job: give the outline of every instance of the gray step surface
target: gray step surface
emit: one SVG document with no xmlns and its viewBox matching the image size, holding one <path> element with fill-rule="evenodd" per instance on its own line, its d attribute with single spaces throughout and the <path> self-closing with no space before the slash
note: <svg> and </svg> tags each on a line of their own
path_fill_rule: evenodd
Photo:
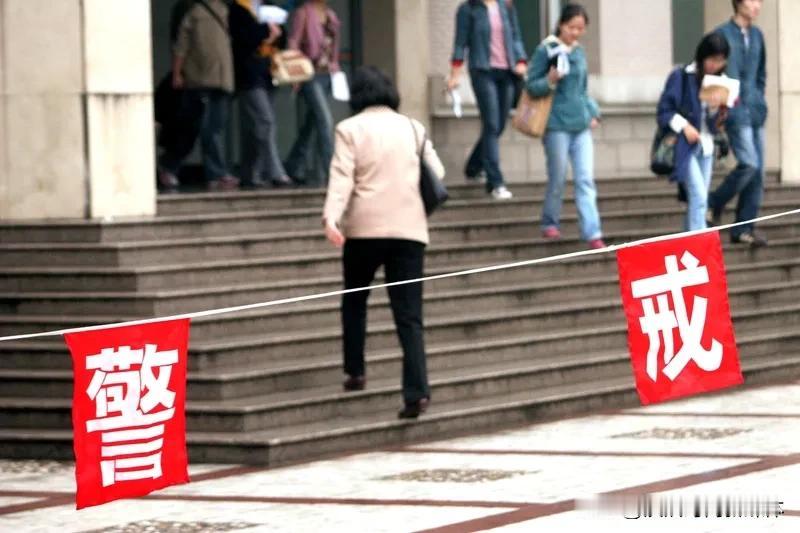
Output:
<svg viewBox="0 0 800 533">
<path fill-rule="evenodd" d="M 427 366 L 432 377 L 442 372 L 467 369 L 486 364 L 488 353 L 493 363 L 499 365 L 522 362 L 543 361 L 558 362 L 578 354 L 595 354 L 624 352 L 627 340 L 625 324 L 614 324 L 576 332 L 561 330 L 543 334 L 482 340 L 472 343 L 454 343 L 429 346 L 427 353 Z M 336 389 L 342 377 L 341 360 L 336 354 L 321 354 L 310 358 L 279 361 L 264 367 L 221 368 L 210 370 L 190 370 L 188 374 L 187 396 L 191 400 L 212 401 L 256 396 L 267 392 L 289 392 L 324 387 Z M 0 370 L 0 396 L 27 397 L 69 398 L 72 394 L 72 374 L 70 370 L 17 368 Z M 800 340 L 800 331 L 771 330 L 737 335 L 737 347 L 750 357 L 785 353 L 795 348 Z M 402 355 L 397 350 L 367 356 L 367 367 L 371 389 L 376 380 L 389 380 L 394 384 L 401 371 Z"/>
<path fill-rule="evenodd" d="M 492 290 L 456 295 L 448 294 L 427 300 L 433 311 L 425 319 L 426 330 L 433 341 L 460 335 L 475 336 L 508 334 L 518 328 L 549 328 L 563 320 L 575 325 L 594 325 L 619 318 L 619 298 L 608 293 L 614 293 L 613 284 L 607 284 L 607 298 L 584 300 L 579 298 L 543 305 L 534 301 L 535 289 L 521 288 L 503 296 Z M 339 303 L 335 300 L 326 302 L 297 306 L 292 309 L 266 308 L 221 315 L 200 317 L 192 320 L 192 341 L 204 341 L 227 337 L 301 333 L 312 330 L 319 334 L 329 328 L 338 329 L 340 322 Z M 135 316 L 117 316 L 81 317 L 34 315 L 0 315 L 0 337 L 136 320 Z M 800 281 L 790 281 L 741 286 L 729 289 L 731 307 L 735 309 L 756 308 L 766 302 L 772 305 L 800 300 Z M 367 329 L 375 334 L 370 340 L 383 347 L 394 338 L 391 312 L 387 303 L 378 301 L 370 310 L 371 322 L 379 324 Z M 578 297 L 582 288 L 576 287 Z M 308 335 L 307 340 L 317 335 Z"/>
<path fill-rule="evenodd" d="M 196 462 L 261 464 L 274 466 L 318 458 L 345 451 L 367 450 L 386 445 L 396 446 L 534 423 L 560 417 L 588 414 L 613 408 L 636 407 L 638 403 L 631 378 L 626 376 L 524 392 L 493 398 L 484 398 L 446 403 L 433 403 L 428 413 L 415 421 L 397 420 L 391 412 L 372 413 L 356 417 L 343 417 L 317 422 L 266 430 L 244 432 L 189 432 L 187 436 L 190 461 Z M 45 429 L 0 429 L 0 456 L 67 459 L 73 458 L 71 430 Z M 769 362 L 756 359 L 743 361 L 743 371 L 748 385 L 779 381 L 784 382 L 800 376 L 800 359 L 795 355 L 776 354 Z"/>
<path fill-rule="evenodd" d="M 322 193 L 303 191 L 287 191 L 288 195 L 305 200 L 289 207 L 290 211 L 284 214 L 276 213 L 274 207 L 256 202 L 253 210 L 243 207 L 216 209 L 212 212 L 202 211 L 193 211 L 188 214 L 174 214 L 169 216 L 129 218 L 110 221 L 89 220 L 85 221 L 62 221 L 56 220 L 25 222 L 0 222 L 0 243 L 22 243 L 47 242 L 78 243 L 136 241 L 170 238 L 182 238 L 230 234 L 248 234 L 259 231 L 293 230 L 304 224 L 300 220 L 308 220 L 308 213 L 301 213 L 298 209 L 321 208 Z M 612 196 L 619 193 L 656 192 L 662 199 L 665 193 L 675 193 L 675 186 L 660 180 L 652 180 L 624 178 L 616 180 L 608 180 L 598 188 L 599 197 Z M 456 203 L 460 198 L 466 200 L 487 199 L 479 186 L 454 186 L 453 199 Z M 769 198 L 773 197 L 773 190 L 779 190 L 778 198 L 798 194 L 798 187 L 780 185 L 772 178 L 767 184 Z M 517 191 L 520 196 L 542 196 L 544 191 L 543 184 L 519 184 Z M 266 202 L 279 192 L 262 193 L 246 192 L 242 193 L 227 193 L 222 197 L 237 198 L 262 198 Z M 287 219 L 286 225 L 282 226 L 275 219 Z M 641 205 L 648 205 L 644 197 Z M 175 202 L 181 201 L 181 196 L 177 196 Z M 183 197 L 192 200 L 190 194 Z M 220 198 L 216 194 L 208 198 Z M 566 198 L 572 196 L 567 190 Z"/>
<path fill-rule="evenodd" d="M 189 448 L 192 460 L 278 464 L 345 451 L 473 432 L 555 416 L 583 413 L 635 403 L 613 252 L 555 262 L 434 281 L 426 284 L 426 342 L 434 402 L 432 410 L 417 422 L 399 421 L 401 356 L 384 290 L 371 297 L 367 358 L 368 390 L 342 394 L 341 345 L 338 303 L 336 298 L 195 320 L 189 348 L 188 398 Z M 153 220 L 63 223 L 0 224 L 0 333 L 169 314 L 324 292 L 341 287 L 340 253 L 324 244 L 317 224 L 324 192 L 304 190 L 184 195 L 159 199 L 160 216 Z M 786 218 L 760 224 L 772 245 L 758 250 L 723 242 L 734 323 L 742 363 L 750 383 L 784 380 L 800 374 L 800 234 L 798 220 Z M 489 201 L 480 185 L 455 184 L 450 205 L 431 220 L 433 241 L 426 256 L 427 275 L 567 253 L 586 248 L 577 238 L 577 223 L 570 191 L 565 195 L 564 240 L 545 244 L 537 234 L 544 184 L 513 185 L 516 199 L 505 203 Z M 70 437 L 71 360 L 60 338 L 48 338 L 0 344 L 0 456 L 72 457 Z M 657 179 L 624 179 L 598 182 L 607 243 L 620 243 L 678 230 L 685 207 L 675 202 L 675 186 Z M 800 205 L 800 187 L 779 187 L 772 176 L 768 181 L 764 214 L 788 210 Z"/>
<path fill-rule="evenodd" d="M 371 379 L 367 390 L 350 393 L 342 392 L 339 383 L 279 392 L 262 391 L 261 395 L 210 401 L 189 401 L 186 406 L 187 430 L 210 432 L 255 431 L 323 421 L 332 418 L 364 415 L 372 412 L 391 411 L 400 396 L 399 377 Z M 531 392 L 554 386 L 564 386 L 626 375 L 632 380 L 629 355 L 623 350 L 517 360 L 497 363 L 488 358 L 481 364 L 467 367 L 441 370 L 430 376 L 431 397 L 437 401 L 462 401 L 484 397 L 510 396 L 525 391 Z M 71 398 L 4 397 L 0 397 L 0 427 L 34 428 L 41 424 L 51 427 L 65 429 L 71 427 Z M 745 362 L 755 358 L 761 362 L 772 359 L 774 354 L 765 353 L 756 345 L 752 354 L 747 351 L 748 344 L 742 344 L 739 357 Z"/>
<path fill-rule="evenodd" d="M 178 194 L 160 195 L 158 201 L 158 213 L 162 216 L 203 213 L 228 212 L 255 209 L 265 209 L 272 210 L 313 206 L 317 210 L 321 209 L 325 193 L 324 189 L 308 190 L 277 190 L 212 193 Z M 666 180 L 649 176 L 621 177 L 598 176 L 596 182 L 600 197 L 608 195 L 631 193 L 639 194 L 665 192 L 675 198 L 677 188 Z M 488 200 L 483 184 L 466 183 L 458 177 L 449 175 L 444 179 L 452 198 L 448 203 L 466 199 L 477 201 Z M 517 198 L 522 196 L 543 195 L 546 187 L 546 179 L 541 179 L 535 182 L 510 182 L 508 186 Z M 765 184 L 768 189 L 777 186 L 791 188 L 791 185 L 780 185 L 776 174 L 772 173 L 766 177 Z M 573 197 L 573 180 L 568 180 L 564 198 Z M 713 178 L 713 186 L 718 185 L 724 176 L 718 172 Z"/>
<path fill-rule="evenodd" d="M 125 267 L 64 267 L 60 266 L 3 268 L 4 276 L 0 277 L 0 292 L 80 290 L 101 291 L 143 291 L 164 288 L 209 286 L 261 279 L 277 281 L 302 278 L 306 279 L 337 275 L 341 273 L 341 259 L 339 250 L 326 252 L 232 260 L 232 259 L 184 263 L 166 263 L 155 266 Z M 432 268 L 469 263 L 489 265 L 533 259 L 584 250 L 586 245 L 575 237 L 568 237 L 561 240 L 546 242 L 542 239 L 507 239 L 460 244 L 432 244 L 426 252 L 426 268 Z M 793 238 L 800 237 L 800 223 L 787 217 L 765 222 L 758 227 L 770 236 L 772 245 L 756 251 L 741 245 L 725 247 L 737 253 L 746 252 L 761 259 L 797 256 Z M 650 229 L 629 229 L 606 233 L 607 244 L 630 242 L 675 231 L 673 226 Z"/>
<path fill-rule="evenodd" d="M 298 231 L 271 233 L 269 227 L 259 228 L 259 216 L 231 221 L 189 221 L 184 227 L 166 226 L 168 234 L 148 236 L 142 241 L 95 244 L 91 243 L 77 243 L 0 244 L 0 268 L 23 265 L 34 266 L 142 266 L 203 261 L 247 259 L 275 255 L 324 253 L 330 249 L 320 228 Z M 502 239 L 526 239 L 543 242 L 539 234 L 539 222 L 529 216 L 514 218 L 506 217 L 452 222 L 435 222 L 430 225 L 430 241 L 438 245 L 454 245 Z M 671 232 L 680 231 L 686 211 L 679 207 L 657 209 L 649 207 L 645 209 L 608 212 L 603 214 L 603 229 L 609 235 L 630 227 L 643 228 L 669 228 Z M 761 215 L 775 214 L 798 208 L 800 200 L 775 200 L 762 206 Z M 578 216 L 571 214 L 562 216 L 562 234 L 578 237 Z M 796 235 L 800 214 L 773 221 L 783 225 L 783 236 Z"/>
<path fill-rule="evenodd" d="M 342 289 L 342 280 L 337 276 L 310 280 L 294 280 L 287 282 L 242 283 L 210 288 L 193 288 L 133 293 L 127 292 L 33 292 L 0 294 L 0 314 L 36 315 L 45 314 L 90 316 L 99 314 L 118 315 L 125 313 L 135 316 L 161 316 L 264 302 L 291 297 L 332 292 Z M 487 272 L 465 276 L 440 279 L 427 283 L 425 297 L 429 298 L 441 292 L 470 292 L 490 289 L 505 292 L 512 286 L 528 285 L 532 290 L 541 289 L 535 296 L 536 302 L 549 302 L 554 295 L 560 298 L 569 297 L 571 293 L 561 294 L 560 287 L 563 281 L 532 281 L 531 269 L 548 267 L 541 265 Z M 739 263 L 730 256 L 726 267 L 729 285 L 756 279 L 762 282 L 782 281 L 796 279 L 800 268 L 800 258 L 751 263 L 750 261 Z M 577 279 L 576 284 L 591 285 L 599 280 L 616 283 L 616 268 L 611 260 L 599 264 L 597 274 Z M 466 271 L 483 265 L 452 265 L 452 271 Z M 437 268 L 426 271 L 426 275 L 446 274 L 450 269 Z M 369 302 L 387 300 L 383 290 L 379 290 Z M 383 276 L 379 273 L 374 283 L 383 283 Z"/>
</svg>

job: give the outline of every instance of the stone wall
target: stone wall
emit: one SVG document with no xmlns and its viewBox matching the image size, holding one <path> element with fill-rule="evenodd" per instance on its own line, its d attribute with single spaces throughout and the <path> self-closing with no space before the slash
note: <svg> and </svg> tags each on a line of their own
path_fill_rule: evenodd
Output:
<svg viewBox="0 0 800 533">
<path fill-rule="evenodd" d="M 654 109 L 643 107 L 604 108 L 603 125 L 594 131 L 595 161 L 595 171 L 598 179 L 621 176 L 640 176 L 649 174 L 649 151 L 655 126 Z M 480 123 L 476 113 L 471 113 L 460 120 L 443 113 L 433 118 L 433 139 L 437 150 L 448 172 L 448 180 L 459 180 L 463 178 L 464 164 L 480 133 Z M 501 165 L 507 180 L 512 182 L 545 180 L 545 159 L 541 140 L 527 137 L 514 130 L 509 124 L 501 140 Z"/>
</svg>

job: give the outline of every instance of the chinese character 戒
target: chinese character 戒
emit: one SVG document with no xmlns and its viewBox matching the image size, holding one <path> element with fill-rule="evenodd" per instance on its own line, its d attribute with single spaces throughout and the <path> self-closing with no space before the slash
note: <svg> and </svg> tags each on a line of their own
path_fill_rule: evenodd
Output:
<svg viewBox="0 0 800 533">
<path fill-rule="evenodd" d="M 634 298 L 642 299 L 644 316 L 639 319 L 642 331 L 649 339 L 646 368 L 648 376 L 655 382 L 657 377 L 659 353 L 663 352 L 663 373 L 673 382 L 691 360 L 705 371 L 714 371 L 720 367 L 723 353 L 722 345 L 716 339 L 712 339 L 710 349 L 703 348 L 701 341 L 706 323 L 707 299 L 699 296 L 693 297 L 690 315 L 687 309 L 687 303 L 683 293 L 685 289 L 709 283 L 708 270 L 688 251 L 682 255 L 679 266 L 677 256 L 672 255 L 665 258 L 666 273 L 649 278 L 639 280 L 632 282 L 632 293 Z M 681 347 L 676 354 L 672 333 L 677 329 L 681 340 Z"/>
</svg>

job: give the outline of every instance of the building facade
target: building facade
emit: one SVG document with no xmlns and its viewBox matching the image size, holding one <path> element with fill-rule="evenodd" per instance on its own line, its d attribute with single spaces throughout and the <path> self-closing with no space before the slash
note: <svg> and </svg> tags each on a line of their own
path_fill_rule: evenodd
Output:
<svg viewBox="0 0 800 533">
<path fill-rule="evenodd" d="M 168 20 L 173 0 L 140 0 L 121 2 L 102 0 L 0 0 L 0 209 L 0 220 L 152 216 L 156 210 L 154 129 L 151 90 L 169 68 Z M 731 16 L 730 0 L 583 0 L 592 20 L 584 40 L 590 65 L 590 90 L 602 105 L 605 121 L 595 135 L 598 177 L 645 173 L 654 124 L 654 105 L 671 66 L 688 61 L 700 36 Z M 394 76 L 403 97 L 403 111 L 429 124 L 452 179 L 459 179 L 465 155 L 478 137 L 479 123 L 468 81 L 462 88 L 466 106 L 464 118 L 455 119 L 442 91 L 452 46 L 455 11 L 461 0 L 329 0 L 343 20 L 342 59 L 346 71 L 362 64 L 378 64 Z M 781 172 L 783 181 L 800 182 L 800 153 L 791 149 L 800 116 L 800 54 L 791 41 L 790 25 L 800 11 L 797 0 L 765 0 L 759 24 L 767 37 L 769 118 L 767 167 Z M 545 179 L 542 145 L 509 131 L 503 138 L 502 160 L 510 181 Z M 554 24 L 560 5 L 559 0 L 515 0 L 529 53 Z M 290 91 L 277 92 L 281 149 L 287 150 L 297 128 L 297 111 Z M 231 128 L 229 155 L 237 159 L 236 128 Z M 347 116 L 347 106 L 338 104 L 333 112 L 338 119 Z"/>
</svg>

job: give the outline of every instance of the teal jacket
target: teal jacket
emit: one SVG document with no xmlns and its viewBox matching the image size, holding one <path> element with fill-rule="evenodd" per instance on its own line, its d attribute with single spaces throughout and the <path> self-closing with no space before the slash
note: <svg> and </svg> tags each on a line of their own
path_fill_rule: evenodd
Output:
<svg viewBox="0 0 800 533">
<path fill-rule="evenodd" d="M 751 26 L 748 31 L 750 44 L 749 48 L 745 46 L 745 41 L 740 27 L 730 20 L 716 29 L 724 36 L 730 45 L 730 52 L 727 63 L 726 73 L 729 77 L 740 80 L 740 96 L 739 103 L 729 111 L 727 123 L 729 128 L 748 127 L 758 128 L 763 126 L 767 118 L 767 105 L 765 96 L 766 80 L 766 52 L 763 34 L 757 27 Z"/>
<path fill-rule="evenodd" d="M 526 86 L 531 97 L 542 97 L 554 92 L 553 104 L 547 126 L 547 130 L 574 132 L 580 132 L 589 127 L 592 118 L 599 118 L 600 114 L 599 107 L 595 100 L 589 96 L 587 91 L 588 67 L 584 49 L 579 45 L 575 46 L 568 56 L 570 68 L 569 74 L 560 80 L 554 89 L 550 88 L 547 77 L 550 66 L 547 49 L 558 47 L 561 43 L 555 36 L 549 36 L 537 47 L 529 63 Z"/>
</svg>

